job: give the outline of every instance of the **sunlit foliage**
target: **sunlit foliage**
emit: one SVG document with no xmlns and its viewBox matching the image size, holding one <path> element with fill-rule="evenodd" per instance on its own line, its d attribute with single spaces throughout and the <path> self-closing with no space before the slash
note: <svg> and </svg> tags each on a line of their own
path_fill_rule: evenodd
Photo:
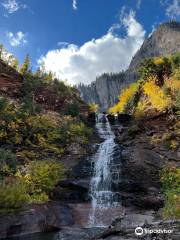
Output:
<svg viewBox="0 0 180 240">
<path fill-rule="evenodd" d="M 152 108 L 156 109 L 160 111 L 166 110 L 167 108 L 171 106 L 172 103 L 170 98 L 164 94 L 163 89 L 158 86 L 157 87 L 156 80 L 157 80 L 156 77 L 152 76 L 149 76 L 147 80 L 144 84 L 142 88 L 145 95 L 147 95 L 150 105 L 151 103 Z"/>
<path fill-rule="evenodd" d="M 171 109 L 177 110 L 180 109 L 180 53 L 174 54 L 176 55 L 165 57 L 160 57 L 145 59 L 141 64 L 139 72 L 140 72 L 140 78 L 136 83 L 132 84 L 123 90 L 120 95 L 118 104 L 117 104 L 108 110 L 112 113 L 133 113 L 136 118 L 141 118 L 154 113 L 160 112 L 164 112 Z"/>
<path fill-rule="evenodd" d="M 162 211 L 164 218 L 177 218 L 177 220 L 180 216 L 180 168 L 176 167 L 166 167 L 162 170 L 161 175 L 161 181 L 162 183 L 165 196 L 165 206 Z"/>
<path fill-rule="evenodd" d="M 99 108 L 98 104 L 92 103 L 90 105 L 89 103 L 89 108 L 90 112 L 97 112 L 98 108 Z"/>
<path fill-rule="evenodd" d="M 136 83 L 132 83 L 134 84 L 129 85 L 127 88 L 122 91 L 119 97 L 119 101 L 116 105 L 109 109 L 109 112 L 114 113 L 126 112 L 131 107 L 133 103 L 133 99 L 138 89 L 138 84 Z"/>
<path fill-rule="evenodd" d="M 63 165 L 57 162 L 49 160 L 45 160 L 47 161 L 32 161 L 19 170 L 16 174 L 17 179 L 24 184 L 25 184 L 27 193 L 31 196 L 32 203 L 34 199 L 38 200 L 38 195 L 39 197 L 39 202 L 41 198 L 46 196 L 47 200 L 48 199 L 48 195 L 50 192 L 58 182 L 59 180 L 63 178 L 64 174 L 64 169 Z"/>
<path fill-rule="evenodd" d="M 20 98 L 16 99 L 11 99 L 3 97 L 0 98 L 0 195 L 0 213 L 9 212 L 19 209 L 30 203 L 41 203 L 49 200 L 53 189 L 60 179 L 64 178 L 64 167 L 61 163 L 61 159 L 65 153 L 71 154 L 71 146 L 78 146 L 84 150 L 93 131 L 85 124 L 84 116 L 81 110 L 88 111 L 88 107 L 80 97 L 78 90 L 73 87 L 69 86 L 55 78 L 52 73 L 47 73 L 39 69 L 33 74 L 30 64 L 30 59 L 28 55 L 19 69 L 17 60 L 13 59 L 11 66 L 21 73 L 23 79 L 23 83 L 19 94 Z M 0 60 L 4 50 L 0 47 Z"/>
</svg>

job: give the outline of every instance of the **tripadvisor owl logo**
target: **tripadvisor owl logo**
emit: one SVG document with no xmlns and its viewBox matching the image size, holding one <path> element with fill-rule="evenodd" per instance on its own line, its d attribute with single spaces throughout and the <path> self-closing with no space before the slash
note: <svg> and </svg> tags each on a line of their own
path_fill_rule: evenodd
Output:
<svg viewBox="0 0 180 240">
<path fill-rule="evenodd" d="M 135 232 L 136 235 L 139 236 L 143 235 L 143 228 L 141 227 L 136 227 Z"/>
<path fill-rule="evenodd" d="M 144 228 L 144 229 L 141 227 L 136 227 L 135 230 L 135 234 L 136 236 L 140 236 L 144 234 L 171 234 L 173 231 L 173 229 L 163 229 L 165 228 L 161 229 L 150 229 Z"/>
</svg>

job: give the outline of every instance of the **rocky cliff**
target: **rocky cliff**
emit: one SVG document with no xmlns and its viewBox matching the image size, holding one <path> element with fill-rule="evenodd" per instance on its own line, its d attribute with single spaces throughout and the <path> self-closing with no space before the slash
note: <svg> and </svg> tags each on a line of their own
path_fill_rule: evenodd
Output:
<svg viewBox="0 0 180 240">
<path fill-rule="evenodd" d="M 86 86 L 82 84 L 78 86 L 81 93 L 82 98 L 88 103 L 97 103 L 104 110 L 115 103 L 119 94 L 120 88 L 121 90 L 125 83 L 125 74 L 123 71 L 122 73 L 114 74 L 104 74 L 96 79 L 96 81 L 92 83 L 93 84 Z"/>
<path fill-rule="evenodd" d="M 141 61 L 145 58 L 163 55 L 167 55 L 172 54 L 180 50 L 180 23 L 176 22 L 168 22 L 170 23 L 165 23 L 161 25 L 146 39 L 141 47 L 135 55 L 132 60 L 129 67 L 126 72 L 121 73 L 117 74 L 104 74 L 96 79 L 96 81 L 87 86 L 85 85 L 80 85 L 79 89 L 84 100 L 89 103 L 93 102 L 99 104 L 102 110 L 104 110 L 115 104 L 117 102 L 117 98 L 120 92 L 125 86 L 134 81 L 138 79 L 138 67 Z"/>
<path fill-rule="evenodd" d="M 23 78 L 16 70 L 11 67 L 1 60 L 0 61 L 0 94 L 6 95 L 12 97 L 17 97 L 21 87 L 22 86 Z"/>
</svg>

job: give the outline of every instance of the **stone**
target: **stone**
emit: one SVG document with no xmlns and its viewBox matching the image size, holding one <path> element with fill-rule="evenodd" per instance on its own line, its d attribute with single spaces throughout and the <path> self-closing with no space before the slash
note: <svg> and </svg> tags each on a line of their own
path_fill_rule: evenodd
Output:
<svg viewBox="0 0 180 240">
<path fill-rule="evenodd" d="M 118 114 L 118 118 L 117 116 L 119 122 L 123 124 L 124 123 L 128 123 L 132 118 L 132 116 L 128 114 Z"/>
<path fill-rule="evenodd" d="M 60 229 L 64 226 L 70 225 L 68 226 L 70 226 L 74 224 L 74 222 L 72 214 L 68 205 L 59 204 L 56 202 L 51 202 L 49 203 L 29 206 L 26 210 L 18 212 L 14 214 L 9 214 L 5 216 L 0 216 L 0 239 L 11 237 L 22 236 L 35 233 L 44 232 Z"/>
<path fill-rule="evenodd" d="M 94 112 L 90 113 L 89 113 L 87 118 L 88 122 L 93 123 L 97 122 L 96 121 L 96 113 Z"/>
<path fill-rule="evenodd" d="M 107 114 L 107 118 L 108 120 L 111 124 L 115 123 L 116 119 L 114 115 L 110 114 Z"/>
</svg>

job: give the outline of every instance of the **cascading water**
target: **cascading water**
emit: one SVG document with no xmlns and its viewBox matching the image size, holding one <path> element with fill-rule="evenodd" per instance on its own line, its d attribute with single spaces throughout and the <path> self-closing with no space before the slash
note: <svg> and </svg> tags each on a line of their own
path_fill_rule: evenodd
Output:
<svg viewBox="0 0 180 240">
<path fill-rule="evenodd" d="M 100 138 L 104 140 L 100 145 L 97 152 L 94 157 L 93 162 L 94 160 L 94 171 L 93 176 L 90 183 L 90 193 L 92 200 L 92 209 L 89 216 L 89 225 L 92 226 L 104 227 L 103 214 L 107 209 L 117 205 L 117 197 L 116 193 L 112 191 L 112 185 L 111 162 L 112 164 L 114 150 L 117 146 L 115 142 L 115 136 L 111 129 L 108 119 L 103 115 L 103 114 L 99 115 L 96 123 L 96 127 Z"/>
</svg>

